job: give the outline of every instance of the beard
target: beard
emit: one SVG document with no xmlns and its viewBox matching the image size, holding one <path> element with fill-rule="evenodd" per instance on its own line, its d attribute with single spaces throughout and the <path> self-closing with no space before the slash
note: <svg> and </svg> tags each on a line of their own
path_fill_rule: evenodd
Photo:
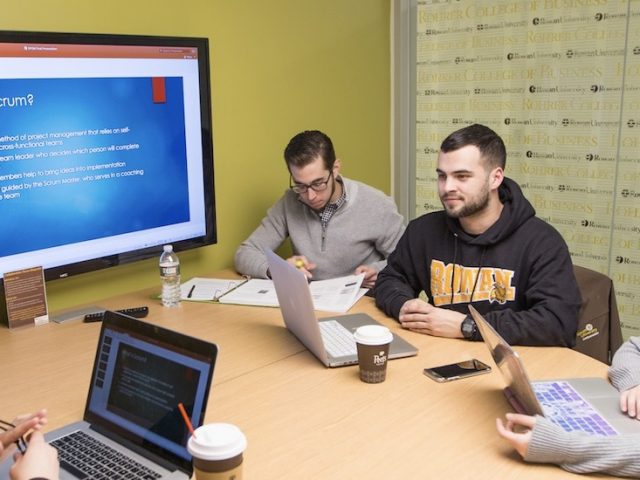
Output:
<svg viewBox="0 0 640 480">
<path fill-rule="evenodd" d="M 464 203 L 457 207 L 448 206 L 444 201 L 442 195 L 440 198 L 443 206 L 448 216 L 452 218 L 462 218 L 471 216 L 480 212 L 487 208 L 490 198 L 490 192 L 489 183 L 487 182 L 478 194 L 464 201 Z"/>
</svg>

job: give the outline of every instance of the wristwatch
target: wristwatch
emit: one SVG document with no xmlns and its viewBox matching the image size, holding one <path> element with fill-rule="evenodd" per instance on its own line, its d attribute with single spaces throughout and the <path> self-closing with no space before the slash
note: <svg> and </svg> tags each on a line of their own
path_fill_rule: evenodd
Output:
<svg viewBox="0 0 640 480">
<path fill-rule="evenodd" d="M 470 340 L 475 338 L 478 330 L 475 320 L 470 316 L 472 315 L 467 315 L 462 322 L 461 327 L 461 332 L 464 338 Z"/>
</svg>

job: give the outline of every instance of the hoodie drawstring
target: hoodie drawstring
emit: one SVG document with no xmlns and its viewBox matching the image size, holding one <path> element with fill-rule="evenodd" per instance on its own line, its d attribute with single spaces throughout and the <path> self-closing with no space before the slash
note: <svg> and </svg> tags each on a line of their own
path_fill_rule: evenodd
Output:
<svg viewBox="0 0 640 480">
<path fill-rule="evenodd" d="M 455 269 L 457 258 L 457 251 L 458 235 L 455 233 L 453 233 L 454 237 L 454 252 L 452 272 L 450 288 L 451 292 L 450 303 L 450 305 L 453 305 L 454 295 L 454 285 Z"/>
<path fill-rule="evenodd" d="M 470 300 L 468 304 L 470 304 L 473 302 L 473 298 L 478 282 L 483 264 L 484 258 L 486 251 L 486 247 L 484 247 L 481 254 L 479 265 L 477 269 L 476 279 L 475 280 L 473 288 L 471 293 Z"/>
<path fill-rule="evenodd" d="M 455 277 L 457 256 L 458 234 L 453 233 L 454 237 L 454 247 L 453 268 L 451 278 L 450 290 L 451 289 L 450 305 L 453 306 L 454 296 L 454 281 Z M 473 287 L 468 305 L 473 302 L 473 298 L 478 282 L 483 264 L 486 251 L 487 247 L 484 247 L 481 254 L 479 265 L 477 268 L 477 272 Z"/>
</svg>

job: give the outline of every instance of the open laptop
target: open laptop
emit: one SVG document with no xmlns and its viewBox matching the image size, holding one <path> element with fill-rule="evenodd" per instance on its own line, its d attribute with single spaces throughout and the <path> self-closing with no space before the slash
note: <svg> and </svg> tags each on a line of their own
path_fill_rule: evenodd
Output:
<svg viewBox="0 0 640 480">
<path fill-rule="evenodd" d="M 605 436 L 616 435 L 620 433 L 640 433 L 640 421 L 630 418 L 619 409 L 619 392 L 603 378 L 579 378 L 530 382 L 522 361 L 517 353 L 477 311 L 472 305 L 468 307 L 488 348 L 506 383 L 505 395 L 516 412 L 532 415 L 538 414 L 546 417 L 566 431 L 580 431 L 592 434 Z"/>
<path fill-rule="evenodd" d="M 358 364 L 356 345 L 352 334 L 360 326 L 380 323 L 369 316 L 361 313 L 325 318 L 318 320 L 315 315 L 313 300 L 305 275 L 273 252 L 267 249 L 266 254 L 272 278 L 285 325 L 325 366 L 330 367 Z M 389 350 L 389 358 L 393 359 L 416 355 L 418 349 L 395 334 Z"/>
<path fill-rule="evenodd" d="M 103 319 L 83 420 L 47 433 L 44 438 L 58 449 L 61 466 L 60 479 L 88 478 L 113 480 L 119 478 L 189 479 L 192 474 L 191 457 L 186 448 L 189 433 L 177 405 L 183 403 L 194 427 L 201 425 L 203 421 L 218 349 L 216 345 L 172 331 L 120 314 L 107 311 Z M 103 444 L 112 449 L 110 464 L 82 466 L 82 455 L 86 454 L 94 463 Z M 9 460 L 0 469 L 0 478 L 8 478 Z"/>
</svg>

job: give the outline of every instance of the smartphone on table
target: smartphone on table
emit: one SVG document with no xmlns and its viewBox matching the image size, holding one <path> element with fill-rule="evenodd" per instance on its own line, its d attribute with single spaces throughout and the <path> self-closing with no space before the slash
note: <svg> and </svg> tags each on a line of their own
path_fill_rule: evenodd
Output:
<svg viewBox="0 0 640 480">
<path fill-rule="evenodd" d="M 423 373 L 430 378 L 438 382 L 446 382 L 477 375 L 490 372 L 492 367 L 476 359 L 472 359 L 451 364 L 433 367 L 424 369 Z"/>
</svg>

